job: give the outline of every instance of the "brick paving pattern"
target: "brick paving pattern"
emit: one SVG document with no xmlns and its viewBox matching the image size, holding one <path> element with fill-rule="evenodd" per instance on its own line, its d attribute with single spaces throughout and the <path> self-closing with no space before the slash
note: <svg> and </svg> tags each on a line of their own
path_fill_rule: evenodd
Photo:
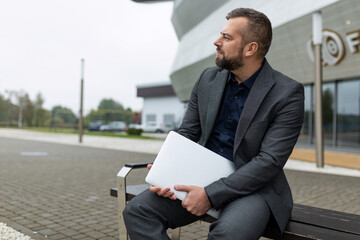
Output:
<svg viewBox="0 0 360 240">
<path fill-rule="evenodd" d="M 117 222 L 117 208 L 116 199 L 109 196 L 109 189 L 116 185 L 116 174 L 125 162 L 135 162 L 152 161 L 156 156 L 152 154 L 127 152 L 123 151 L 48 143 L 13 139 L 0 137 L 0 205 L 0 216 L 2 220 L 12 222 L 22 226 L 26 229 L 36 233 L 35 236 L 45 237 L 49 239 L 99 239 L 103 240 L 118 239 Z M 308 205 L 353 213 L 360 214 L 360 178 L 287 170 L 286 173 L 293 192 L 295 202 Z M 202 222 L 197 222 L 182 228 L 181 239 L 186 240 L 195 240 L 206 239 L 209 224 Z M 141 174 L 133 174 L 128 181 L 140 183 L 147 171 L 139 170 Z M 38 156 L 22 156 L 20 152 L 33 152 L 46 152 L 48 155 Z"/>
</svg>

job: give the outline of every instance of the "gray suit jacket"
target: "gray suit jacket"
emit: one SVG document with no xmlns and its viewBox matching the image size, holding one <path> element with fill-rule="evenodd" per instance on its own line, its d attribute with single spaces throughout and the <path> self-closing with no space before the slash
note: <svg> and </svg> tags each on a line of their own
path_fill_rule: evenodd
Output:
<svg viewBox="0 0 360 240">
<path fill-rule="evenodd" d="M 257 192 L 266 200 L 272 212 L 275 226 L 282 232 L 286 226 L 291 214 L 293 203 L 291 191 L 283 171 L 283 167 L 291 153 L 299 135 L 304 117 L 304 94 L 303 85 L 272 69 L 266 60 L 264 65 L 256 80 L 250 92 L 240 118 L 236 131 L 233 156 L 237 170 L 227 178 L 223 178 L 205 187 L 212 204 L 216 209 L 220 209 L 233 200 L 242 196 Z M 189 101 L 188 108 L 180 128 L 178 132 L 188 138 L 204 146 L 209 138 L 218 114 L 229 71 L 214 66 L 205 70 L 195 84 Z"/>
</svg>

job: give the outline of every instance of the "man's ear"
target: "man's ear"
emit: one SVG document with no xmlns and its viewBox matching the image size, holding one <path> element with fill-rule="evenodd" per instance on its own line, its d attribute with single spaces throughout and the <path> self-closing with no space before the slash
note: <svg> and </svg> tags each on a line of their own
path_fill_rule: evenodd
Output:
<svg viewBox="0 0 360 240">
<path fill-rule="evenodd" d="M 252 56 L 256 54 L 258 50 L 258 43 L 256 42 L 251 42 L 245 45 L 245 56 L 249 57 Z"/>
</svg>

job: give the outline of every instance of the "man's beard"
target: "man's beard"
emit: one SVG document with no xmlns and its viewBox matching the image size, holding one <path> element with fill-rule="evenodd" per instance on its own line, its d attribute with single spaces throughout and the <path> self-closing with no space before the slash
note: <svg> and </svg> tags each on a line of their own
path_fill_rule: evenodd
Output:
<svg viewBox="0 0 360 240">
<path fill-rule="evenodd" d="M 243 50 L 243 46 L 239 49 L 238 56 L 227 58 L 225 56 L 223 53 L 224 52 L 220 52 L 223 54 L 223 58 L 221 59 L 218 57 L 217 56 L 215 62 L 218 67 L 229 70 L 230 71 L 237 69 L 243 66 L 243 58 L 242 54 Z M 218 49 L 217 47 L 217 51 L 220 51 L 219 47 Z"/>
</svg>

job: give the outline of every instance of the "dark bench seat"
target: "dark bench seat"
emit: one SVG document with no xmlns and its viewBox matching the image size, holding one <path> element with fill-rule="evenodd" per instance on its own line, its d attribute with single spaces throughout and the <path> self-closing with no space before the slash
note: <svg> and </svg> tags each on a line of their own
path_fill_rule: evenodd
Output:
<svg viewBox="0 0 360 240">
<path fill-rule="evenodd" d="M 339 240 L 360 240 L 360 215 L 351 214 L 342 212 L 295 204 L 292 213 L 292 217 L 282 236 L 279 236 L 276 232 L 269 228 L 265 232 L 263 236 L 269 238 L 279 240 L 291 239 L 295 240 L 308 239 Z M 126 203 L 122 203 L 130 200 L 141 192 L 149 187 L 149 184 L 131 185 L 126 185 L 126 175 L 133 169 L 146 167 L 148 163 L 137 163 L 133 164 L 126 164 L 118 175 L 118 188 L 114 188 L 110 189 L 110 195 L 118 198 L 118 189 L 120 187 L 126 186 L 126 195 L 125 192 L 121 195 L 124 200 L 119 202 L 120 240 L 127 238 L 126 230 L 124 226 L 121 214 Z M 207 215 L 203 219 L 203 221 L 211 223 L 216 220 L 215 219 Z M 180 239 L 180 228 L 174 234 L 172 239 Z M 123 178 L 124 168 L 128 170 L 125 176 Z"/>
</svg>

